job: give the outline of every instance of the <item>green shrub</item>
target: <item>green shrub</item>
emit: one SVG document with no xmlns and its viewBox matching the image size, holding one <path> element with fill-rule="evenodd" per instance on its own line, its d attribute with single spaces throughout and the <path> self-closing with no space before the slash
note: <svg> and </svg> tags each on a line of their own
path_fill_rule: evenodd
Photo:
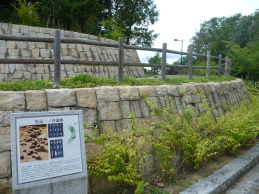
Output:
<svg viewBox="0 0 259 194">
<path fill-rule="evenodd" d="M 144 188 L 149 183 L 145 183 L 140 172 L 141 164 L 147 152 L 139 150 L 144 141 L 136 141 L 137 137 L 133 135 L 136 131 L 136 126 L 134 117 L 135 112 L 128 117 L 132 120 L 130 131 L 125 130 L 120 134 L 107 129 L 107 133 L 99 135 L 101 137 L 93 137 L 93 138 L 86 134 L 85 135 L 90 141 L 94 141 L 97 145 L 101 145 L 103 147 L 103 151 L 98 155 L 91 158 L 87 163 L 88 170 L 90 174 L 94 174 L 99 177 L 104 176 L 111 180 L 116 181 L 119 185 L 123 187 L 127 187 L 134 191 L 136 188 L 136 193 L 142 193 Z M 85 128 L 89 127 L 84 122 Z"/>
</svg>

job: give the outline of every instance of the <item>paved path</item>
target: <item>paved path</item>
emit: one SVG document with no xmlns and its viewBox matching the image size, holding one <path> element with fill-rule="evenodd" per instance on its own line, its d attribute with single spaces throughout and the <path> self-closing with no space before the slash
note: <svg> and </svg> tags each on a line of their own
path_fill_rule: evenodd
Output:
<svg viewBox="0 0 259 194">
<path fill-rule="evenodd" d="M 240 194 L 259 194 L 259 163 L 258 165 L 259 159 L 259 144 L 256 144 L 244 154 L 229 163 L 220 169 L 216 171 L 211 175 L 194 185 L 185 190 L 180 194 Z"/>
</svg>

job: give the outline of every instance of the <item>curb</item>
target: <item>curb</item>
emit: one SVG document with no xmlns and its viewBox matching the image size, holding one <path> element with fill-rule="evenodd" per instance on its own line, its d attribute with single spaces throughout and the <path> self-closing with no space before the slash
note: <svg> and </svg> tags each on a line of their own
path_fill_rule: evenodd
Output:
<svg viewBox="0 0 259 194">
<path fill-rule="evenodd" d="M 245 174 L 259 162 L 259 144 L 256 144 L 244 154 L 229 163 L 206 178 L 195 184 L 179 194 L 221 194 L 223 193 L 234 184 L 235 184 L 237 180 Z"/>
</svg>

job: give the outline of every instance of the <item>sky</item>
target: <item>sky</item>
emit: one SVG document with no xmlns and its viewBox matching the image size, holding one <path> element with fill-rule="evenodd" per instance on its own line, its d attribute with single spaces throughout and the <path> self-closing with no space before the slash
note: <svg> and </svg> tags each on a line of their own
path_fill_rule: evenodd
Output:
<svg viewBox="0 0 259 194">
<path fill-rule="evenodd" d="M 242 15 L 249 15 L 255 12 L 256 9 L 259 9 L 259 0 L 216 0 L 218 1 L 205 0 L 154 0 L 155 4 L 156 4 L 159 11 L 159 21 L 149 27 L 149 29 L 153 29 L 157 33 L 161 35 L 157 38 L 154 42 L 153 48 L 162 48 L 162 43 L 167 43 L 167 48 L 172 50 L 181 51 L 181 47 L 182 45 L 181 41 L 174 41 L 174 39 L 178 39 L 183 40 L 183 51 L 187 53 L 187 46 L 190 44 L 189 41 L 196 31 L 200 30 L 200 25 L 203 21 L 207 21 L 214 17 L 229 17 L 234 15 L 238 13 L 242 13 Z M 147 63 L 147 59 L 155 55 L 155 52 L 145 51 L 138 51 L 139 57 L 142 63 Z M 179 59 L 181 55 L 171 54 L 167 54 L 167 62 L 171 64 Z"/>
</svg>

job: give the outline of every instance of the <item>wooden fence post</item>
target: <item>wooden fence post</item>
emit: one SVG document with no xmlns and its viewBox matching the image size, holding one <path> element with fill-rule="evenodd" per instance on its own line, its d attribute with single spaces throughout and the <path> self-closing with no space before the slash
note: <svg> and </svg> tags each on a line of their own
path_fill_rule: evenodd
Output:
<svg viewBox="0 0 259 194">
<path fill-rule="evenodd" d="M 61 60 L 61 53 L 60 55 L 61 47 L 61 31 L 59 30 L 55 30 L 54 33 L 54 85 L 57 86 L 55 85 L 60 85 L 61 73 L 61 66 L 60 68 Z"/>
<path fill-rule="evenodd" d="M 219 56 L 218 63 L 218 77 L 221 77 L 222 71 L 222 54 L 219 54 L 218 58 Z"/>
<path fill-rule="evenodd" d="M 167 43 L 163 43 L 162 48 L 162 65 L 161 80 L 164 81 L 165 81 L 166 73 L 166 58 L 167 50 L 166 52 L 167 48 Z"/>
<path fill-rule="evenodd" d="M 231 59 L 229 59 L 228 62 L 228 76 L 230 76 L 230 69 L 231 63 Z"/>
<path fill-rule="evenodd" d="M 122 83 L 123 81 L 123 65 L 124 53 L 123 42 L 124 44 L 124 39 L 123 37 L 119 37 L 119 41 L 118 54 L 118 81 Z"/>
<path fill-rule="evenodd" d="M 189 65 L 188 70 L 189 80 L 192 80 L 192 72 L 193 58 L 193 49 L 191 46 L 189 49 Z"/>
<path fill-rule="evenodd" d="M 227 78 L 228 74 L 228 57 L 226 57 L 225 60 L 225 78 Z"/>
<path fill-rule="evenodd" d="M 208 81 L 210 78 L 210 51 L 207 51 L 207 69 L 206 74 Z"/>
</svg>

